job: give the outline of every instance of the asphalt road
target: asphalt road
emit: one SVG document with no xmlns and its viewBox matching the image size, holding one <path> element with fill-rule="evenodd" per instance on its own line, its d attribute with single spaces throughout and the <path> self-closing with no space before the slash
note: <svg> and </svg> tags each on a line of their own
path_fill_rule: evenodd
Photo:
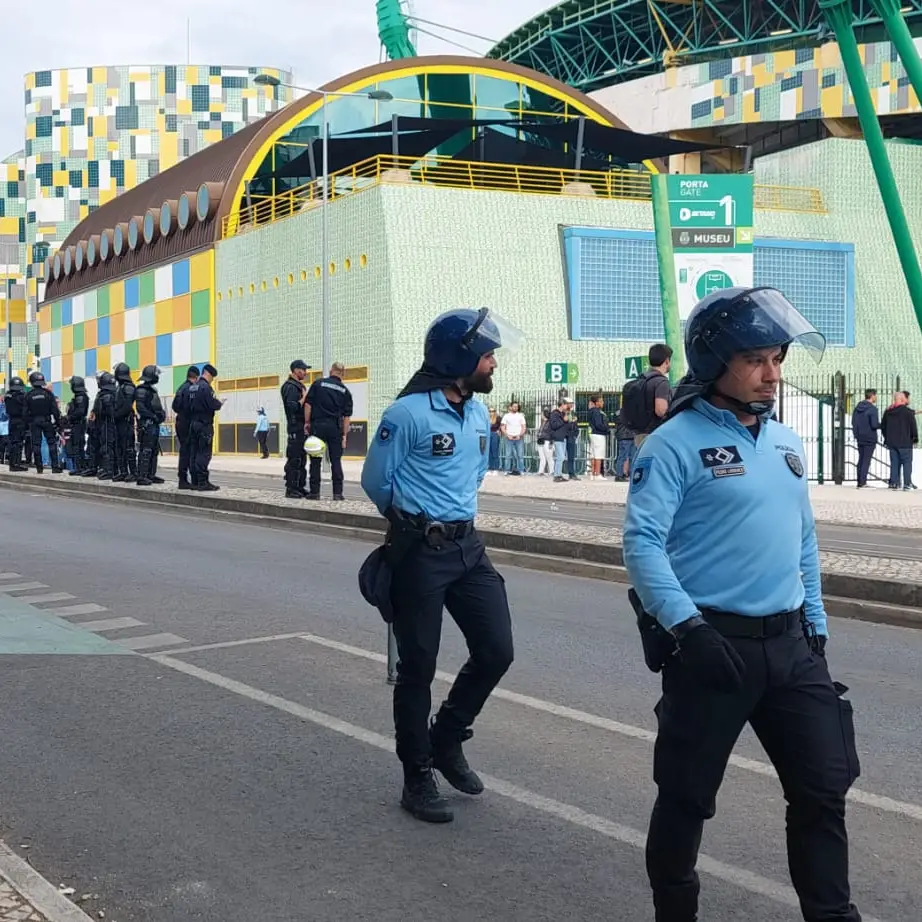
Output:
<svg viewBox="0 0 922 922">
<path fill-rule="evenodd" d="M 444 828 L 421 825 L 398 809 L 399 769 L 391 752 L 390 691 L 384 681 L 385 627 L 356 591 L 356 571 L 370 547 L 249 525 L 198 523 L 188 516 L 3 492 L 0 511 L 8 530 L 0 571 L 0 835 L 53 882 L 96 897 L 85 908 L 109 922 L 420 920 L 652 920 L 641 846 L 652 800 L 651 733 L 658 680 L 644 669 L 624 591 L 609 583 L 505 568 L 516 628 L 517 661 L 483 714 L 468 749 L 472 762 L 489 776 L 488 791 L 478 800 L 456 795 L 456 822 Z M 829 652 L 833 675 L 849 686 L 857 717 L 862 773 L 849 808 L 853 890 L 867 922 L 915 920 L 922 897 L 922 763 L 919 759 L 922 633 L 855 622 L 834 622 Z M 800 918 L 787 883 L 781 792 L 753 736 L 742 738 L 703 843 L 703 917 L 712 922 L 792 922 Z M 464 660 L 459 631 L 447 622 L 440 667 L 454 673 Z M 164 634 L 140 656 L 122 644 Z M 47 613 L 68 606 L 67 618 Z M 437 680 L 436 700 L 448 686 Z"/>
<path fill-rule="evenodd" d="M 847 526 L 818 525 L 818 536 L 821 549 L 829 552 L 922 561 L 922 531 L 914 531 Z M 619 505 L 593 505 L 587 502 L 553 501 L 545 499 L 499 496 L 481 492 L 479 501 L 481 511 L 491 514 L 542 518 L 589 525 L 622 527 L 624 508 Z M 217 483 L 244 489 L 280 489 L 279 480 L 263 475 L 249 475 L 221 472 L 213 474 L 213 480 Z M 367 500 L 358 483 L 347 481 L 344 488 L 347 499 Z M 329 483 L 323 485 L 325 491 L 329 491 Z"/>
</svg>

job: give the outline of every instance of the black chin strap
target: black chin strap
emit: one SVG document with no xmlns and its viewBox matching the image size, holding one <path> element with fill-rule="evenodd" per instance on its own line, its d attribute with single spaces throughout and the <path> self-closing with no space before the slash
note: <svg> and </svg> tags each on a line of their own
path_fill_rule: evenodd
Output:
<svg viewBox="0 0 922 922">
<path fill-rule="evenodd" d="M 775 400 L 744 402 L 721 391 L 714 387 L 712 393 L 719 397 L 740 411 L 749 415 L 760 417 L 773 412 L 775 404 Z"/>
</svg>

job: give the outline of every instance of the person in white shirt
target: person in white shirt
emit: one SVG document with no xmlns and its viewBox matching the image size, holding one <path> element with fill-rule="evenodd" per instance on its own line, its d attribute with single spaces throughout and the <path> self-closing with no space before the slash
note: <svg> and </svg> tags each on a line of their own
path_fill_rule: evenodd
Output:
<svg viewBox="0 0 922 922">
<path fill-rule="evenodd" d="M 519 476 L 524 472 L 524 440 L 527 430 L 527 424 L 525 416 L 521 413 L 518 403 L 511 403 L 506 414 L 501 419 L 501 432 L 507 443 L 509 466 L 508 475 Z"/>
</svg>

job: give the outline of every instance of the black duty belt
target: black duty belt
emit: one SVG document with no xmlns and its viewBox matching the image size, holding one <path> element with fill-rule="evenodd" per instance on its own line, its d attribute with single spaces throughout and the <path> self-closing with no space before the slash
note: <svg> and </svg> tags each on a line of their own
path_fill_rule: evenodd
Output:
<svg viewBox="0 0 922 922">
<path fill-rule="evenodd" d="M 704 619 L 721 634 L 727 637 L 760 639 L 773 637 L 781 634 L 794 627 L 802 625 L 802 609 L 787 611 L 761 617 L 745 616 L 733 613 L 705 609 L 701 613 Z"/>
<path fill-rule="evenodd" d="M 443 522 L 436 520 L 432 520 L 420 515 L 410 515 L 403 513 L 397 513 L 416 528 L 424 539 L 439 537 L 445 540 L 458 540 L 467 536 L 474 532 L 475 524 L 473 520 Z"/>
</svg>

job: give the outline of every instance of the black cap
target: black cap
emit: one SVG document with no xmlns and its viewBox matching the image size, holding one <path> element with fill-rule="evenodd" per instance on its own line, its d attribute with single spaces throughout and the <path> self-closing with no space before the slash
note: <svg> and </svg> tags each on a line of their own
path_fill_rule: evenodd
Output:
<svg viewBox="0 0 922 922">
<path fill-rule="evenodd" d="M 293 373 L 296 370 L 303 370 L 305 371 L 310 370 L 311 366 L 307 365 L 302 359 L 297 359 L 292 361 L 290 365 L 290 369 Z"/>
<path fill-rule="evenodd" d="M 193 365 L 187 369 L 187 378 L 192 377 L 199 378 L 200 374 L 198 367 Z"/>
<path fill-rule="evenodd" d="M 210 363 L 206 363 L 202 369 L 203 374 L 206 372 L 210 374 L 214 377 L 218 377 L 218 372 L 216 368 L 212 365 Z"/>
</svg>

